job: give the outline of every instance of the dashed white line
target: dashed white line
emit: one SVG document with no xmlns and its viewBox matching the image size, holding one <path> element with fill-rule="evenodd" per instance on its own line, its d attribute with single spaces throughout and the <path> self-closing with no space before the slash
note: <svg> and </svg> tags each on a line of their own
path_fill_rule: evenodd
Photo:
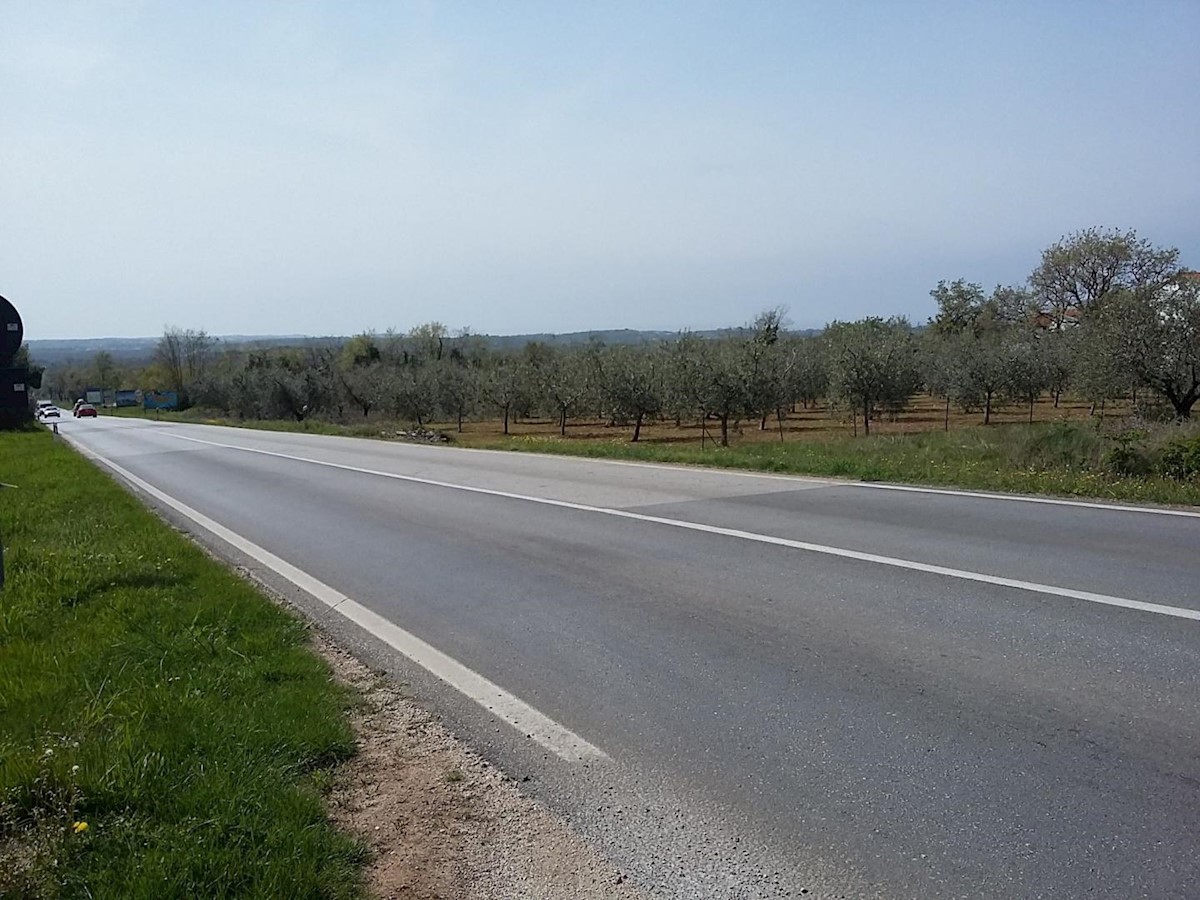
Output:
<svg viewBox="0 0 1200 900">
<path fill-rule="evenodd" d="M 1178 607 L 993 575 L 758 533 L 650 515 L 626 510 L 594 506 L 371 469 L 257 448 L 253 448 L 173 434 L 178 439 L 194 443 L 256 454 L 418 484 L 639 521 L 858 561 L 1030 592 L 1191 620 L 1200 621 L 1200 610 Z"/>
</svg>

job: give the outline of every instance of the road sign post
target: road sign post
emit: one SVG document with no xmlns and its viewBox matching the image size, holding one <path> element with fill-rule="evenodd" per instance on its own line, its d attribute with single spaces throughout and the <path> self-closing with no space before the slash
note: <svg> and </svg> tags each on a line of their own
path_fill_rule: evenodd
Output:
<svg viewBox="0 0 1200 900">
<path fill-rule="evenodd" d="M 0 590 L 3 590 L 5 582 L 4 553 L 2 533 L 0 533 Z M 16 489 L 15 485 L 0 482 L 0 489 Z"/>
</svg>

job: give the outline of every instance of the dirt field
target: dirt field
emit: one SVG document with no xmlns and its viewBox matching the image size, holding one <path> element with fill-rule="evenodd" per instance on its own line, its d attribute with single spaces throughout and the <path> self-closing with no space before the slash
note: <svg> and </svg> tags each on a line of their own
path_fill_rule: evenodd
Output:
<svg viewBox="0 0 1200 900">
<path fill-rule="evenodd" d="M 787 416 L 783 426 L 783 440 L 823 440 L 848 437 L 863 431 L 860 416 L 854 424 L 847 412 L 818 405 L 808 409 L 798 408 Z M 885 415 L 871 422 L 871 435 L 941 431 L 947 426 L 944 401 L 920 395 L 894 421 Z M 699 423 L 685 421 L 677 428 L 673 422 L 643 424 L 640 440 L 652 444 L 688 444 L 720 439 L 719 423 L 711 421 L 702 428 Z M 592 417 L 568 421 L 566 438 L 581 440 L 629 440 L 633 432 L 632 425 L 614 426 Z M 1063 397 L 1057 409 L 1049 396 L 1034 404 L 1034 422 L 1082 421 L 1090 417 L 1091 405 L 1084 401 Z M 730 444 L 780 440 L 780 424 L 771 416 L 764 431 L 758 421 L 741 421 L 736 428 L 730 422 Z M 534 418 L 510 422 L 509 436 L 559 437 L 557 420 Z M 502 435 L 502 422 L 498 420 L 467 421 L 456 439 L 468 445 L 474 440 L 492 439 Z M 996 425 L 1028 423 L 1029 406 L 993 407 L 991 422 Z M 951 406 L 949 420 L 950 429 L 983 424 L 983 411 L 963 413 L 957 406 Z M 449 433 L 456 433 L 455 423 L 437 422 L 428 426 Z M 1105 416 L 1115 418 L 1128 413 L 1128 405 L 1105 410 Z"/>
</svg>

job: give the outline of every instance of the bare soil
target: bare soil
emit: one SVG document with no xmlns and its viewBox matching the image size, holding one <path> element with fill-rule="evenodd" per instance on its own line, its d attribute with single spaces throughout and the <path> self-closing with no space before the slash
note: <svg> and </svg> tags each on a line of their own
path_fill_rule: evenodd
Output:
<svg viewBox="0 0 1200 900">
<path fill-rule="evenodd" d="M 333 820 L 359 838 L 371 853 L 364 875 L 371 895 L 382 898 L 493 900 L 588 900 L 606 898 L 630 900 L 644 896 L 553 813 L 519 792 L 514 782 L 463 745 L 427 711 L 408 699 L 397 686 L 318 634 L 315 638 L 317 649 L 331 664 L 338 679 L 350 685 L 362 699 L 352 717 L 360 751 L 339 770 L 329 797 Z"/>
<path fill-rule="evenodd" d="M 773 415 L 762 428 L 758 420 L 730 421 L 730 443 L 766 441 L 777 442 L 782 438 L 786 441 L 817 441 L 848 437 L 862 433 L 861 416 L 852 421 L 850 410 L 833 410 L 821 403 L 808 408 L 798 407 L 785 415 L 782 427 Z M 882 414 L 871 422 L 871 435 L 908 434 L 942 430 L 947 427 L 944 402 L 924 395 L 914 398 L 906 409 L 894 416 Z M 720 439 L 719 424 L 714 421 L 703 424 L 685 419 L 677 426 L 672 420 L 645 422 L 641 432 L 641 441 L 648 444 L 697 444 Z M 570 440 L 628 440 L 633 430 L 632 424 L 620 426 L 596 419 L 579 418 L 568 421 L 565 439 Z M 1080 421 L 1090 419 L 1091 405 L 1076 398 L 1063 397 L 1057 408 L 1050 397 L 1042 397 L 1034 405 L 1033 422 Z M 463 445 L 496 438 L 503 434 L 502 420 L 465 421 L 462 433 L 456 434 L 456 423 L 433 423 L 429 427 L 452 436 Z M 510 421 L 509 435 L 520 437 L 559 438 L 559 426 L 556 420 L 541 418 L 522 419 Z M 1030 417 L 1028 405 L 995 404 L 990 421 L 996 425 L 1027 423 Z M 952 405 L 947 426 L 951 429 L 981 425 L 984 417 L 982 410 L 967 413 Z M 1129 412 L 1128 403 L 1108 407 L 1107 414 L 1112 418 Z"/>
</svg>

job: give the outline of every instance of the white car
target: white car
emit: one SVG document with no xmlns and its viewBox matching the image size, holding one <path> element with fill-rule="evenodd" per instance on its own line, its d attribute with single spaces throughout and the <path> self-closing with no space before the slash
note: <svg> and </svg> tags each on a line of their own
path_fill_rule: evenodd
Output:
<svg viewBox="0 0 1200 900">
<path fill-rule="evenodd" d="M 60 419 L 60 410 L 51 404 L 50 406 L 39 406 L 37 413 L 38 417 L 43 420 L 50 419 Z"/>
</svg>

